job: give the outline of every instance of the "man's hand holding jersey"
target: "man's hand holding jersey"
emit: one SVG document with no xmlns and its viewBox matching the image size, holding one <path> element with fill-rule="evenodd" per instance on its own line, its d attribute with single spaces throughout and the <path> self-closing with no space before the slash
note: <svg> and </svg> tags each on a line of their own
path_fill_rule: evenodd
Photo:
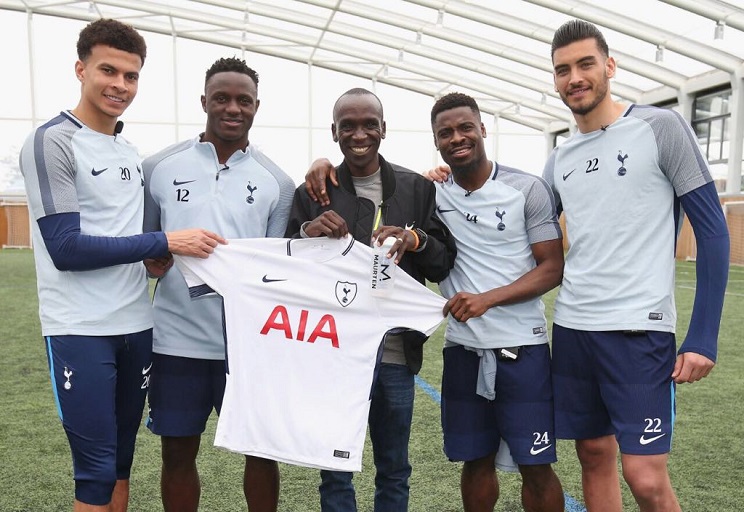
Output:
<svg viewBox="0 0 744 512">
<path fill-rule="evenodd" d="M 388 250 L 387 257 L 392 259 L 395 255 L 395 263 L 398 264 L 406 251 L 413 251 L 418 247 L 419 243 L 417 236 L 410 230 L 395 226 L 381 226 L 373 232 L 372 239 L 374 248 L 382 246 L 387 239 L 391 238 L 395 240 Z"/>
<path fill-rule="evenodd" d="M 172 254 L 202 258 L 207 258 L 214 250 L 218 245 L 228 243 L 225 239 L 219 235 L 210 231 L 198 228 L 169 232 L 165 234 L 168 242 L 168 251 Z"/>
<path fill-rule="evenodd" d="M 303 224 L 302 229 L 306 237 L 316 237 L 325 236 L 329 238 L 341 238 L 347 236 L 349 232 L 348 226 L 346 222 L 339 214 L 332 210 L 327 210 L 319 215 L 313 220 Z"/>
</svg>

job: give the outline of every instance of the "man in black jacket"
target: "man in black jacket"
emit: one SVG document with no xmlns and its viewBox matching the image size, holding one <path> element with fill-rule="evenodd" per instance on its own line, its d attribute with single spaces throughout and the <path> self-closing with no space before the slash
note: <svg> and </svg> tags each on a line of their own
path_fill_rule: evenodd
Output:
<svg viewBox="0 0 744 512">
<path fill-rule="evenodd" d="M 419 174 L 386 161 L 377 153 L 385 133 L 382 104 L 377 96 L 368 90 L 357 88 L 345 92 L 334 104 L 332 133 L 344 156 L 344 161 L 335 169 L 340 187 L 327 186 L 329 201 L 323 205 L 314 201 L 302 184 L 296 191 L 286 234 L 292 237 L 343 237 L 349 234 L 362 243 L 380 245 L 388 236 L 396 239 L 389 252 L 404 271 L 422 283 L 427 279 L 436 283 L 447 276 L 455 258 L 455 244 L 447 229 L 435 216 L 436 194 L 434 185 Z M 422 346 L 426 338 L 422 333 L 397 329 L 386 333 L 382 362 L 372 395 L 369 424 L 376 470 L 375 512 L 407 511 L 411 468 L 408 459 L 408 447 L 413 409 L 414 379 L 422 364 Z M 351 472 L 321 471 L 320 495 L 322 512 L 344 512 L 357 511 Z"/>
</svg>

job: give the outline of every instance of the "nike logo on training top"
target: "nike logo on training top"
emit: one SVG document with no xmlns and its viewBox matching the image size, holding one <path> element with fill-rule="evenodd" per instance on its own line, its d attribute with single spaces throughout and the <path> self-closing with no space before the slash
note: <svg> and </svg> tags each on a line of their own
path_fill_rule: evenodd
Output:
<svg viewBox="0 0 744 512">
<path fill-rule="evenodd" d="M 437 206 L 437 212 L 440 213 L 446 213 L 455 211 L 455 209 L 443 209 L 439 206 Z"/>
<path fill-rule="evenodd" d="M 92 168 L 91 174 L 94 176 L 97 176 L 109 169 L 107 168 L 105 168 L 98 171 L 95 170 L 95 168 Z"/>
<path fill-rule="evenodd" d="M 267 277 L 267 275 L 264 275 L 262 279 L 263 282 L 265 283 L 278 282 L 282 281 L 286 281 L 288 279 L 272 279 Z"/>
<path fill-rule="evenodd" d="M 639 440 L 641 445 L 646 445 L 651 443 L 657 440 L 666 435 L 665 433 L 649 438 L 645 438 L 645 435 L 642 435 Z"/>
<path fill-rule="evenodd" d="M 179 186 L 185 184 L 191 183 L 197 180 L 178 181 L 175 179 L 173 180 L 173 185 L 175 186 Z"/>
<path fill-rule="evenodd" d="M 543 452 L 548 449 L 553 445 L 551 443 L 550 445 L 537 449 L 533 446 L 532 448 L 531 446 L 530 453 L 532 455 L 537 455 Z"/>
<path fill-rule="evenodd" d="M 570 175 L 574 172 L 575 172 L 576 169 L 574 169 L 568 173 L 564 173 L 562 177 L 563 177 L 563 181 L 566 181 Z"/>
</svg>

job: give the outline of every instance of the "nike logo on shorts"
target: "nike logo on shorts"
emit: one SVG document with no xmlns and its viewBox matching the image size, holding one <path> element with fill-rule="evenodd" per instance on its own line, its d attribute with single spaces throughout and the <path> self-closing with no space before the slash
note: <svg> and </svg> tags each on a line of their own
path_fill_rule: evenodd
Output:
<svg viewBox="0 0 744 512">
<path fill-rule="evenodd" d="M 438 206 L 437 208 L 437 212 L 441 213 L 443 213 L 441 214 L 455 211 L 455 209 L 444 209 Z"/>
<path fill-rule="evenodd" d="M 151 369 L 152 365 L 152 361 L 149 366 L 145 368 L 142 369 L 142 375 L 147 375 Z"/>
<path fill-rule="evenodd" d="M 197 180 L 178 181 L 175 179 L 173 180 L 173 185 L 176 186 L 178 186 L 194 182 Z"/>
<path fill-rule="evenodd" d="M 92 168 L 91 174 L 94 176 L 97 176 L 108 170 L 108 168 L 104 168 L 98 171 L 95 170 L 95 168 Z"/>
<path fill-rule="evenodd" d="M 552 444 L 549 445 L 538 449 L 535 446 L 531 447 L 530 452 L 531 455 L 537 455 L 545 451 L 550 448 Z"/>
<path fill-rule="evenodd" d="M 640 438 L 639 441 L 641 445 L 647 445 L 657 440 L 666 435 L 665 433 L 661 434 L 653 437 L 647 438 L 643 434 Z"/>
</svg>

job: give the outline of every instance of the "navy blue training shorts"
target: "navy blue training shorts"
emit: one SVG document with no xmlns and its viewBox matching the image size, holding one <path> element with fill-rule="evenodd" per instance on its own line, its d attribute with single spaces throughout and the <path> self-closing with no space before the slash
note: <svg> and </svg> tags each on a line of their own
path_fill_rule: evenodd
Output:
<svg viewBox="0 0 744 512">
<path fill-rule="evenodd" d="M 449 459 L 455 461 L 472 461 L 497 452 L 502 437 L 508 444 L 514 461 L 520 465 L 550 464 L 557 460 L 554 435 L 553 398 L 550 370 L 550 351 L 547 344 L 523 346 L 517 361 L 497 360 L 496 398 L 492 402 L 475 393 L 480 359 L 476 353 L 458 345 L 443 349 L 444 364 L 442 386 L 442 424 L 444 436 L 444 451 Z"/>
<path fill-rule="evenodd" d="M 151 368 L 152 329 L 137 333 L 118 336 L 50 336 L 45 338 L 52 386 L 59 415 L 68 438 L 72 453 L 76 499 L 91 506 L 109 504 L 116 480 L 128 479 L 132 463 L 136 436 L 142 416 Z"/>
<path fill-rule="evenodd" d="M 225 360 L 199 359 L 157 354 L 153 355 L 153 367 L 149 395 L 149 415 L 146 425 L 156 435 L 172 437 L 182 437 L 200 435 L 205 429 L 207 421 L 213 409 L 220 413 L 226 383 Z"/>
<path fill-rule="evenodd" d="M 555 324 L 553 330 L 553 374 L 557 437 L 565 439 L 590 439 L 612 434 L 616 436 L 622 453 L 648 455 L 668 453 L 671 448 L 675 411 L 675 385 L 671 377 L 676 358 L 676 344 L 674 333 L 651 331 L 628 333 L 621 331 L 601 331 L 597 332 L 574 330 Z"/>
</svg>

